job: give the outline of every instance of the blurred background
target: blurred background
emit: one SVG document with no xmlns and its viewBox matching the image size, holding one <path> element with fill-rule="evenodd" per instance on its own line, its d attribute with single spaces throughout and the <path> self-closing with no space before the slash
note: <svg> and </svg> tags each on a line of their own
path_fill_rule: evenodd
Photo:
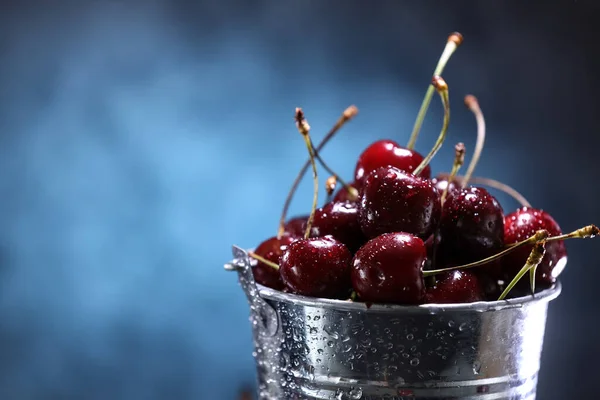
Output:
<svg viewBox="0 0 600 400">
<path fill-rule="evenodd" d="M 496 178 L 517 187 L 535 206 L 548 210 L 566 231 L 600 221 L 598 178 L 599 115 L 598 2 L 589 0 L 531 2 L 419 1 L 154 1 L 10 1 L 0 4 L 0 298 L 0 399 L 235 399 L 241 386 L 255 387 L 247 303 L 234 274 L 222 271 L 234 244 L 250 248 L 276 232 L 281 204 L 307 153 L 293 123 L 294 107 L 302 106 L 318 142 L 348 105 L 358 105 L 360 112 L 321 153 L 342 176 L 350 177 L 360 151 L 375 139 L 392 138 L 405 145 L 432 72 L 450 31 L 459 30 L 466 39 L 443 74 L 450 87 L 452 119 L 448 140 L 432 164 L 434 173 L 451 169 L 454 142 L 464 141 L 469 151 L 475 144 L 476 121 L 463 104 L 464 94 L 476 94 L 486 117 L 489 136 L 476 174 Z M 563 295 L 550 306 L 538 399 L 592 399 L 597 388 L 600 325 L 596 295 L 600 281 L 599 241 L 570 241 L 570 262 L 562 277 Z M 436 95 L 416 148 L 426 154 L 440 131 L 443 110 Z M 307 175 L 292 205 L 292 216 L 310 209 L 312 183 Z M 513 199 L 497 194 L 507 213 L 518 207 Z"/>
</svg>

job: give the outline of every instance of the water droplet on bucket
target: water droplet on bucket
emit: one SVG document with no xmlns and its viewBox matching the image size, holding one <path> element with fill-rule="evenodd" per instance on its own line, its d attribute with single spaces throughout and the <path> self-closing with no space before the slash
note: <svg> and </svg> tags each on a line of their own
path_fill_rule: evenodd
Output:
<svg viewBox="0 0 600 400">
<path fill-rule="evenodd" d="M 411 366 L 415 366 L 419 365 L 420 361 L 418 358 L 414 358 L 410 360 L 410 364 Z"/>
<path fill-rule="evenodd" d="M 477 375 L 480 373 L 481 369 L 482 366 L 480 361 L 475 361 L 473 364 L 472 369 L 473 367 L 473 372 L 476 376 Z"/>
<path fill-rule="evenodd" d="M 352 388 L 348 394 L 350 399 L 352 400 L 356 400 L 361 399 L 363 394 L 362 389 L 358 388 Z"/>
</svg>

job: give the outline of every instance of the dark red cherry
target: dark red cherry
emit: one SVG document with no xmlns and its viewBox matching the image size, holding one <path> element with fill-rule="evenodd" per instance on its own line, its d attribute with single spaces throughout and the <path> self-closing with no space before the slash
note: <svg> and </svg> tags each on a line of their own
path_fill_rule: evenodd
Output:
<svg viewBox="0 0 600 400">
<path fill-rule="evenodd" d="M 443 246 L 441 237 L 438 237 L 438 250 L 436 251 L 435 258 L 436 265 L 432 268 L 428 269 L 438 269 L 454 267 L 458 266 L 462 264 L 466 264 L 469 262 L 462 262 L 460 263 L 456 261 L 462 258 L 460 253 L 460 249 L 449 250 Z M 501 259 L 495 259 L 493 260 L 479 265 L 469 270 L 471 272 L 477 275 L 481 280 L 488 277 L 496 281 L 505 278 Z M 432 258 L 433 247 L 432 236 L 426 243 L 428 254 L 428 258 Z M 501 252 L 500 248 L 497 252 Z"/>
<path fill-rule="evenodd" d="M 415 170 L 424 159 L 422 155 L 415 151 L 404 148 L 392 140 L 379 140 L 368 146 L 359 157 L 355 170 L 355 181 L 359 182 L 366 178 L 371 172 L 381 167 L 392 166 L 409 173 Z M 419 175 L 421 178 L 429 179 L 431 175 L 431 170 L 428 165 Z"/>
<path fill-rule="evenodd" d="M 459 259 L 461 257 L 457 253 L 461 249 L 457 249 L 448 256 L 444 257 L 439 254 L 439 250 L 436 250 L 435 257 L 433 253 L 434 247 L 434 233 L 424 242 L 427 250 L 427 260 L 424 270 L 428 270 L 455 267 L 460 265 L 453 260 Z M 479 280 L 487 282 L 487 278 L 489 278 L 493 281 L 492 283 L 504 278 L 501 259 L 496 259 L 468 270 L 478 276 Z M 440 247 L 441 243 L 441 236 L 438 233 L 436 246 Z"/>
<path fill-rule="evenodd" d="M 285 234 L 280 240 L 276 237 L 272 237 L 264 241 L 255 249 L 254 253 L 274 263 L 279 264 L 281 255 L 284 251 L 295 239 Z M 280 272 L 274 268 L 263 263 L 253 259 L 253 274 L 256 282 L 260 284 L 274 289 L 281 290 L 283 287 L 283 283 L 280 276 Z"/>
<path fill-rule="evenodd" d="M 384 233 L 395 232 L 407 232 L 427 240 L 440 218 L 441 210 L 440 195 L 430 181 L 405 172 L 395 167 L 388 166 L 377 169 L 368 175 L 361 191 L 359 206 L 359 220 L 362 230 L 368 238 L 373 238 Z"/>
<path fill-rule="evenodd" d="M 434 247 L 438 246 L 440 237 L 433 232 L 424 242 L 426 249 L 427 259 L 423 269 L 426 270 L 435 269 L 436 265 L 433 264 L 434 258 Z"/>
<path fill-rule="evenodd" d="M 356 202 L 330 202 L 323 207 L 316 210 L 311 230 L 311 237 L 317 237 L 331 235 L 345 245 L 353 253 L 357 251 L 366 241 L 358 220 L 358 207 Z"/>
<path fill-rule="evenodd" d="M 504 242 L 508 245 L 524 240 L 533 235 L 538 230 L 545 229 L 553 236 L 561 235 L 562 233 L 560 228 L 556 221 L 547 213 L 541 210 L 528 207 L 523 207 L 506 216 L 504 220 Z M 538 266 L 536 272 L 536 282 L 540 287 L 546 287 L 555 282 L 556 278 L 562 271 L 566 265 L 567 259 L 567 253 L 565 245 L 563 241 L 552 241 L 545 244 L 546 251 L 541 263 Z M 502 258 L 502 268 L 510 281 L 524 265 L 532 249 L 532 246 L 525 246 L 508 254 Z M 530 282 L 527 278 L 519 282 Z"/>
<path fill-rule="evenodd" d="M 419 237 L 406 233 L 400 232 L 398 233 L 387 233 L 372 239 L 359 249 L 352 262 L 351 278 L 353 287 L 360 299 L 365 302 L 406 304 L 422 304 L 425 294 L 425 286 L 422 271 L 426 258 L 426 251 L 424 243 Z"/>
<path fill-rule="evenodd" d="M 478 268 L 474 268 L 472 271 L 477 277 L 480 283 L 483 293 L 485 300 L 490 301 L 497 301 L 499 297 L 503 291 L 507 282 L 495 278 L 489 275 L 482 273 L 478 273 Z M 510 292 L 508 298 L 512 294 L 514 290 Z"/>
<path fill-rule="evenodd" d="M 458 303 L 467 303 L 485 300 L 482 288 L 476 274 L 468 270 L 456 270 L 442 274 L 434 287 L 427 289 L 426 298 L 427 303 L 453 304 Z"/>
<path fill-rule="evenodd" d="M 344 298 L 348 296 L 351 290 L 350 273 L 350 266 L 352 255 L 345 245 L 332 236 L 326 236 L 304 239 L 298 239 L 289 245 L 282 255 L 280 261 L 280 272 L 283 282 L 292 293 L 313 297 L 332 298 Z"/>
<path fill-rule="evenodd" d="M 438 252 L 445 265 L 452 263 L 458 265 L 477 261 L 495 254 L 502 250 L 504 246 L 504 217 L 502 208 L 497 200 L 483 188 L 469 187 L 449 194 L 444 204 L 440 224 L 440 230 L 441 240 Z"/>
<path fill-rule="evenodd" d="M 440 196 L 442 195 L 445 189 L 448 185 L 448 179 L 444 177 L 438 177 L 431 179 L 432 182 L 440 194 Z M 454 178 L 450 184 L 449 188 L 448 189 L 448 194 L 458 191 L 462 188 L 459 182 L 457 182 Z"/>
<path fill-rule="evenodd" d="M 303 237 L 305 233 L 306 225 L 308 219 L 308 215 L 304 216 L 300 216 L 292 218 L 286 222 L 284 226 L 284 230 L 287 235 L 294 237 L 299 238 Z"/>
<path fill-rule="evenodd" d="M 354 198 L 347 188 L 343 187 L 341 187 L 337 192 L 334 197 L 333 200 L 335 202 L 346 202 L 344 201 L 357 202 L 359 198 Z M 348 184 L 355 189 L 359 190 L 359 184 L 355 182 Z"/>
</svg>

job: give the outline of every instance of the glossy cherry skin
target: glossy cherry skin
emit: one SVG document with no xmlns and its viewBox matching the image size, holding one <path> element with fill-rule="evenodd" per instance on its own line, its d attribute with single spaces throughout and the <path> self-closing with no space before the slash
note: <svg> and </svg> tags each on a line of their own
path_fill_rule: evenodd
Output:
<svg viewBox="0 0 600 400">
<path fill-rule="evenodd" d="M 284 250 L 296 239 L 285 234 L 282 238 L 272 237 L 262 242 L 254 251 L 254 253 L 274 263 L 279 264 L 281 256 Z M 253 268 L 252 270 L 256 282 L 260 284 L 274 289 L 281 290 L 284 286 L 279 271 L 274 268 L 256 260 L 252 259 Z"/>
<path fill-rule="evenodd" d="M 299 238 L 304 237 L 306 225 L 308 219 L 308 215 L 303 216 L 299 216 L 292 218 L 285 223 L 284 228 L 285 233 L 293 237 Z"/>
<path fill-rule="evenodd" d="M 440 224 L 440 230 L 441 240 L 439 248 L 439 253 L 445 265 L 452 263 L 456 265 L 465 264 L 483 259 L 502 251 L 504 247 L 504 219 L 503 210 L 498 201 L 483 188 L 468 187 L 459 191 L 453 192 L 448 195 L 444 204 Z"/>
<path fill-rule="evenodd" d="M 482 273 L 477 273 L 477 268 L 474 268 L 473 271 L 477 277 L 481 286 L 482 292 L 483 290 L 484 300 L 491 301 L 497 301 L 499 297 L 503 291 L 507 282 L 494 278 L 489 275 Z M 508 298 L 514 292 L 514 288 L 509 294 Z"/>
<path fill-rule="evenodd" d="M 419 237 L 403 232 L 387 233 L 372 239 L 359 249 L 352 262 L 351 278 L 353 288 L 361 300 L 366 302 L 404 304 L 420 304 L 424 301 L 425 287 L 422 271 L 426 258 L 426 251 L 424 243 Z"/>
<path fill-rule="evenodd" d="M 460 249 L 447 250 L 447 247 L 442 246 L 442 240 L 441 235 L 437 235 L 437 248 L 435 258 L 433 254 L 434 243 L 433 241 L 434 235 L 431 235 L 425 243 L 429 260 L 435 261 L 435 265 L 428 265 L 427 269 L 438 269 L 455 267 L 469 262 L 464 262 L 460 263 L 455 260 L 461 260 Z M 496 259 L 468 270 L 479 277 L 480 281 L 487 280 L 483 278 L 489 278 L 495 281 L 503 279 L 505 275 L 503 269 L 501 259 Z"/>
<path fill-rule="evenodd" d="M 426 261 L 423 269 L 426 270 L 434 269 L 437 267 L 434 263 L 434 249 L 439 245 L 439 241 L 440 237 L 439 234 L 432 233 L 424 242 L 426 249 L 427 260 Z"/>
<path fill-rule="evenodd" d="M 418 165 L 423 161 L 424 157 L 416 151 L 407 149 L 403 147 L 391 140 L 380 140 L 373 143 L 366 148 L 359 157 L 355 170 L 355 181 L 360 182 L 364 179 L 373 171 L 381 167 L 392 166 L 409 173 L 415 170 Z M 418 175 L 423 178 L 429 179 L 431 175 L 431 168 L 428 166 Z"/>
<path fill-rule="evenodd" d="M 549 214 L 542 210 L 527 207 L 523 207 L 506 216 L 504 220 L 504 241 L 507 245 L 516 243 L 526 239 L 534 234 L 538 230 L 545 229 L 553 236 L 561 235 L 562 232 L 558 224 Z M 536 270 L 536 282 L 541 287 L 546 287 L 551 285 L 566 266 L 567 258 L 567 251 L 563 241 L 546 242 L 546 251 L 544 257 Z M 525 263 L 533 246 L 525 246 L 508 254 L 502 258 L 502 266 L 509 282 L 515 276 Z M 529 283 L 528 279 L 523 278 L 521 282 Z"/>
<path fill-rule="evenodd" d="M 485 297 L 477 275 L 469 270 L 455 270 L 443 274 L 439 277 L 435 286 L 427 289 L 426 298 L 426 303 L 452 304 L 463 303 L 469 303 L 479 301 L 483 301 Z"/>
<path fill-rule="evenodd" d="M 442 195 L 445 189 L 448 185 L 448 180 L 445 178 L 438 177 L 431 179 L 432 182 L 440 194 L 440 196 Z M 455 180 L 453 180 L 450 184 L 449 188 L 448 189 L 448 194 L 458 191 L 461 189 L 461 185 Z"/>
<path fill-rule="evenodd" d="M 354 197 L 345 187 L 341 187 L 334 196 L 333 201 L 336 202 L 345 202 L 347 201 L 356 203 L 358 201 L 358 197 Z M 353 182 L 349 184 L 349 185 L 358 191 L 360 186 L 355 182 Z"/>
<path fill-rule="evenodd" d="M 332 236 L 325 236 L 305 239 L 298 239 L 289 245 L 282 255 L 280 261 L 280 272 L 283 282 L 288 289 L 292 293 L 313 297 L 330 298 L 347 298 L 351 290 L 350 269 L 352 255 L 345 245 Z"/>
<path fill-rule="evenodd" d="M 354 254 L 366 241 L 358 220 L 358 207 L 356 202 L 330 202 L 323 207 L 316 210 L 311 230 L 311 237 L 317 237 L 331 235 L 345 245 Z"/>
<path fill-rule="evenodd" d="M 432 232 L 440 219 L 441 209 L 440 196 L 430 180 L 420 178 L 394 167 L 389 166 L 376 169 L 365 179 L 359 202 L 359 220 L 362 230 L 368 238 L 374 238 L 384 233 L 395 232 L 407 232 L 426 240 Z"/>
</svg>

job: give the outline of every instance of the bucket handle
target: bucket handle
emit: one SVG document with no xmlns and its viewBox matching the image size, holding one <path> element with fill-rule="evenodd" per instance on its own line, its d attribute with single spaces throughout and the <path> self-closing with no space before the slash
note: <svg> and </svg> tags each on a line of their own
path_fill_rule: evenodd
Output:
<svg viewBox="0 0 600 400">
<path fill-rule="evenodd" d="M 260 322 L 264 328 L 263 332 L 269 336 L 275 335 L 279 324 L 278 315 L 274 308 L 261 297 L 255 281 L 250 258 L 247 251 L 235 245 L 232 247 L 233 261 L 224 265 L 224 269 L 228 271 L 236 271 L 238 274 L 238 280 L 248 300 L 251 310 L 252 318 L 259 317 Z"/>
</svg>

